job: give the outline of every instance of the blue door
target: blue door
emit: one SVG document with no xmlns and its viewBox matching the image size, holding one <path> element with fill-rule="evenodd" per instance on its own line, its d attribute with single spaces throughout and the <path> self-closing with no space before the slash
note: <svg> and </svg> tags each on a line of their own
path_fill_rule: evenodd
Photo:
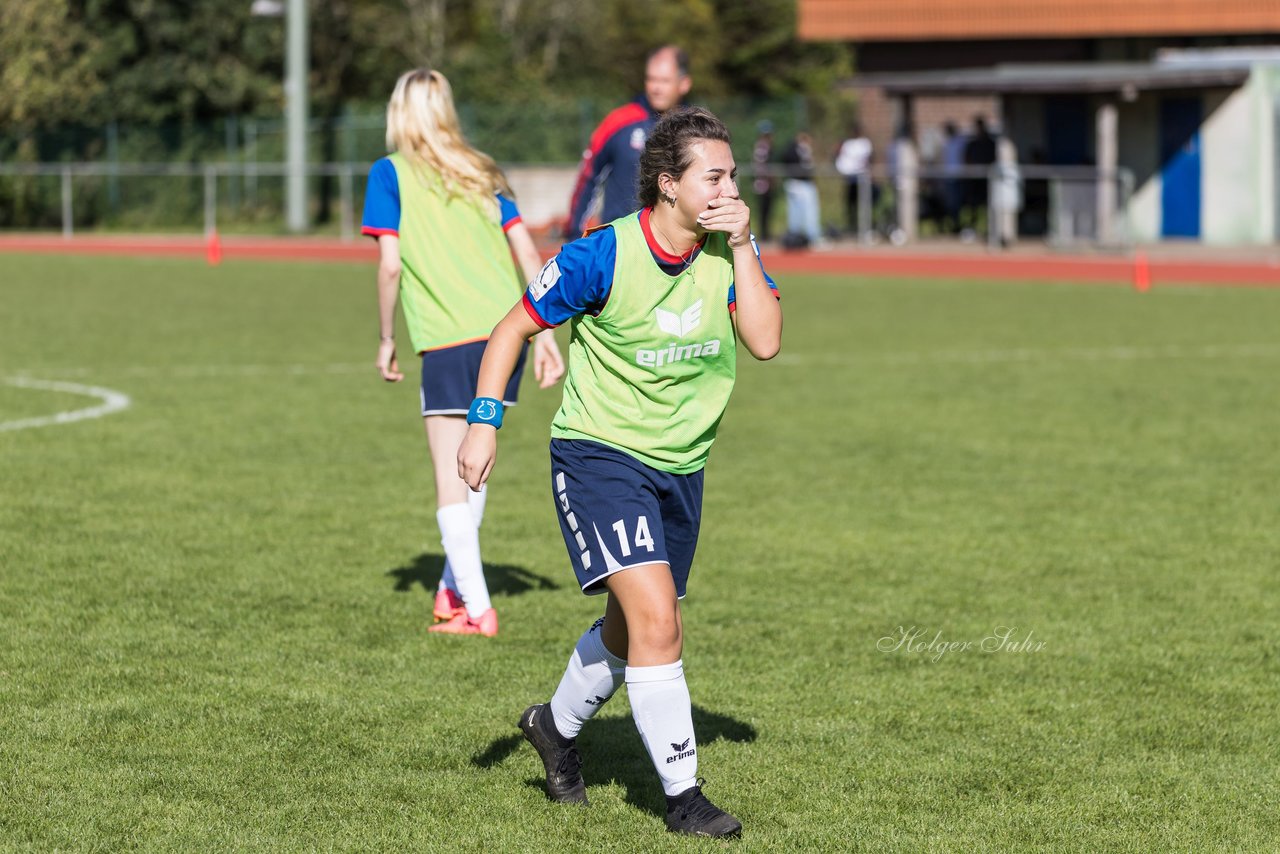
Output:
<svg viewBox="0 0 1280 854">
<path fill-rule="evenodd" d="M 1203 116 L 1202 102 L 1198 97 L 1167 98 L 1161 103 L 1160 118 L 1161 169 L 1162 177 L 1162 236 L 1199 238 L 1201 217 L 1201 173 L 1200 128 Z"/>
</svg>

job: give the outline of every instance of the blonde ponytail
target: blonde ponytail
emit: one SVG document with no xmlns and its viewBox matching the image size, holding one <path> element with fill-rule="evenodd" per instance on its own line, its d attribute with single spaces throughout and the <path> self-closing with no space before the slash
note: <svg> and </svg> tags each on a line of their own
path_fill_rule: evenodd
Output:
<svg viewBox="0 0 1280 854">
<path fill-rule="evenodd" d="M 388 150 L 401 153 L 412 163 L 420 181 L 437 185 L 447 196 L 461 197 L 475 204 L 494 218 L 498 217 L 497 192 L 514 199 L 510 185 L 493 159 L 471 146 L 462 134 L 448 81 L 440 72 L 424 67 L 404 73 L 398 80 L 388 105 L 386 142 Z"/>
</svg>

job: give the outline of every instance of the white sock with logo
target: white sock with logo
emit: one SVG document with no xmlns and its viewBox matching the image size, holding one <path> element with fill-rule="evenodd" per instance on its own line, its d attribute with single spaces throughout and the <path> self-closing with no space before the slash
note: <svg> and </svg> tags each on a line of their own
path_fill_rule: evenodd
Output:
<svg viewBox="0 0 1280 854">
<path fill-rule="evenodd" d="M 448 565 L 458 592 L 465 603 L 469 617 L 477 619 L 492 606 L 482 568 L 477 525 L 469 504 L 460 503 L 438 508 L 437 518 Z"/>
<path fill-rule="evenodd" d="M 472 513 L 477 530 L 481 526 L 485 509 L 487 493 L 487 485 L 483 485 L 479 492 L 468 490 L 468 505 Z M 452 566 L 446 553 L 444 569 L 438 586 L 438 590 L 450 589 L 456 592 L 457 588 Z"/>
<path fill-rule="evenodd" d="M 564 738 L 575 738 L 585 722 L 597 713 L 622 684 L 627 670 L 626 661 L 611 654 L 602 642 L 602 618 L 585 632 L 578 641 L 560 682 L 550 702 L 551 712 L 558 730 Z"/>
<path fill-rule="evenodd" d="M 681 660 L 668 664 L 645 667 L 627 667 L 625 677 L 634 720 L 668 797 L 673 797 L 695 786 L 697 771 L 696 742 L 693 730 L 690 698 Z"/>
</svg>

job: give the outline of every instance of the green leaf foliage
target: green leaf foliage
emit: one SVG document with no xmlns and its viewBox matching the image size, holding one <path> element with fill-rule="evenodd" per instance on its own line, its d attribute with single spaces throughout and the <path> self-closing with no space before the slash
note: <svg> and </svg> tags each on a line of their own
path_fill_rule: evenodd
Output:
<svg viewBox="0 0 1280 854">
<path fill-rule="evenodd" d="M 476 0 L 466 4 L 432 0 L 311 0 L 309 19 L 311 66 L 309 90 L 314 115 L 326 117 L 383 104 L 398 74 L 415 65 L 433 65 L 449 75 L 461 103 L 564 104 L 588 98 L 610 103 L 641 90 L 646 52 L 670 41 L 689 51 L 696 93 L 701 96 L 826 96 L 834 79 L 851 71 L 851 50 L 841 45 L 798 43 L 795 38 L 795 0 L 664 0 L 642 3 L 621 0 Z M 284 19 L 252 16 L 249 0 L 192 0 L 180 4 L 151 0 L 5 0 L 0 17 L 0 124 L 45 129 L 74 124 L 198 122 L 233 115 L 276 116 L 283 107 Z"/>
</svg>

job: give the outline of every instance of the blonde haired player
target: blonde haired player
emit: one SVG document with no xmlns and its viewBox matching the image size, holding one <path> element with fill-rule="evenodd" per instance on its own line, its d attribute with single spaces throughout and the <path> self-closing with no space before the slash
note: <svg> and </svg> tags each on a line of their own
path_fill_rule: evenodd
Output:
<svg viewBox="0 0 1280 854">
<path fill-rule="evenodd" d="M 385 382 L 401 382 L 394 331 L 396 302 L 401 304 L 414 351 L 422 356 L 421 409 L 435 477 L 438 522 L 446 559 L 433 610 L 437 623 L 430 632 L 495 636 L 499 626 L 483 573 L 478 535 L 487 493 L 471 491 L 457 473 L 456 455 L 467 428 L 465 417 L 476 390 L 478 370 L 489 333 L 541 267 L 541 259 L 515 205 L 511 187 L 493 160 L 467 143 L 461 131 L 449 83 L 439 71 L 419 67 L 400 76 L 388 104 L 386 143 L 391 155 L 376 162 L 370 171 L 361 233 L 377 238 L 380 257 L 377 276 L 380 339 L 375 363 Z M 534 337 L 534 372 L 541 388 L 550 387 L 564 374 L 564 362 L 550 332 Z M 505 406 L 516 402 L 526 348 L 522 347 L 517 368 L 502 394 Z M 517 273 L 513 252 L 525 274 Z"/>
</svg>

